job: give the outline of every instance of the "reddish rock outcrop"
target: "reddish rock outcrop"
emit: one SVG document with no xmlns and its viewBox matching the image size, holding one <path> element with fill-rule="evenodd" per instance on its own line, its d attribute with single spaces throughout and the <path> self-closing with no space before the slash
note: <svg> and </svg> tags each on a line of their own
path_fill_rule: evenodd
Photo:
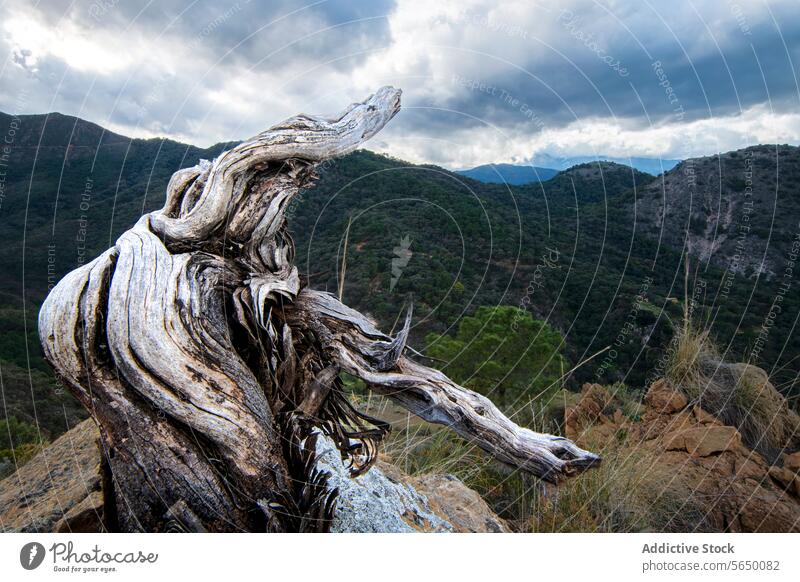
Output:
<svg viewBox="0 0 800 582">
<path fill-rule="evenodd" d="M 666 380 L 660 379 L 653 383 L 645 397 L 645 403 L 653 410 L 662 414 L 670 414 L 678 412 L 687 406 L 688 401 L 684 394 L 671 388 Z"/>
<path fill-rule="evenodd" d="M 800 452 L 786 455 L 773 467 L 760 455 L 743 444 L 741 436 L 735 427 L 725 425 L 709 412 L 689 403 L 684 395 L 662 379 L 652 384 L 644 399 L 645 409 L 636 421 L 611 408 L 620 402 L 607 388 L 594 384 L 585 384 L 579 402 L 565 413 L 565 425 L 568 436 L 583 446 L 600 446 L 621 456 L 641 458 L 641 487 L 648 489 L 643 498 L 664 497 L 686 500 L 685 507 L 676 507 L 675 513 L 693 511 L 693 518 L 710 530 L 738 532 L 800 532 Z"/>
<path fill-rule="evenodd" d="M 616 419 L 608 416 L 606 412 L 613 415 L 619 403 L 608 389 L 598 384 L 587 384 L 583 386 L 580 398 L 575 406 L 567 408 L 565 412 L 565 432 L 567 437 L 572 440 L 584 437 L 587 430 L 591 429 L 592 435 L 603 443 L 617 431 L 624 420 L 617 415 Z"/>
</svg>

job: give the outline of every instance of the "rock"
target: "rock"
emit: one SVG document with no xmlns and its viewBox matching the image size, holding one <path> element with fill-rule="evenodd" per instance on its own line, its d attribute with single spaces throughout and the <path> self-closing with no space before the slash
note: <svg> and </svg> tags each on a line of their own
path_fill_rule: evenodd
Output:
<svg viewBox="0 0 800 582">
<path fill-rule="evenodd" d="M 100 531 L 102 527 L 102 503 L 100 461 L 100 453 L 97 443 L 99 435 L 97 428 L 92 420 L 85 420 L 63 435 L 17 471 L 0 483 L 0 530 L 24 532 L 71 532 Z"/>
<path fill-rule="evenodd" d="M 800 478 L 792 471 L 784 467 L 778 467 L 774 466 L 769 468 L 769 475 L 786 491 L 798 496 L 800 496 Z"/>
<path fill-rule="evenodd" d="M 781 467 L 770 466 L 765 457 L 743 443 L 741 432 L 699 406 L 687 407 L 686 398 L 663 381 L 657 381 L 650 388 L 644 400 L 645 407 L 636 422 L 622 417 L 613 410 L 614 403 L 604 403 L 600 386 L 584 391 L 582 399 L 565 413 L 565 423 L 571 418 L 576 443 L 602 445 L 605 458 L 640 459 L 645 471 L 641 477 L 641 490 L 630 492 L 647 506 L 651 505 L 651 494 L 656 493 L 656 501 L 674 499 L 675 514 L 668 524 L 677 531 L 774 532 L 800 532 L 800 453 L 784 455 Z M 767 399 L 781 421 L 783 431 L 790 433 L 796 415 L 787 409 L 785 401 L 778 401 L 779 393 L 767 382 L 765 373 L 756 368 L 731 366 L 738 373 L 747 374 L 747 381 L 760 388 L 759 397 Z M 623 440 L 612 438 L 622 427 L 627 437 Z M 666 511 L 674 511 L 668 503 Z M 786 444 L 792 439 L 786 435 Z"/>
<path fill-rule="evenodd" d="M 664 436 L 666 450 L 684 450 L 690 454 L 702 457 L 735 448 L 741 443 L 741 436 L 735 428 L 727 426 L 705 426 L 687 429 Z"/>
<path fill-rule="evenodd" d="M 680 411 L 688 405 L 688 401 L 685 395 L 671 387 L 666 380 L 660 379 L 653 383 L 645 396 L 645 403 L 656 411 L 662 414 L 668 414 Z"/>
<path fill-rule="evenodd" d="M 789 455 L 784 459 L 783 467 L 795 473 L 800 473 L 800 451 L 799 451 Z"/>
<path fill-rule="evenodd" d="M 602 413 L 608 406 L 614 402 L 614 398 L 606 388 L 598 384 L 585 383 L 583 387 L 577 405 L 568 408 L 565 412 L 565 428 L 566 436 L 573 440 L 581 436 L 585 428 L 591 426 L 598 427 L 606 425 L 611 421 Z"/>
<path fill-rule="evenodd" d="M 754 532 L 799 532 L 797 506 L 787 494 L 764 487 L 754 488 L 752 484 L 736 482 L 731 486 L 729 492 L 738 504 L 731 507 L 729 515 L 733 512 L 737 512 L 736 517 L 728 527 L 729 531 Z"/>
<path fill-rule="evenodd" d="M 441 475 L 411 478 L 396 467 L 381 461 L 363 476 L 352 479 L 332 441 L 322 437 L 318 441 L 319 467 L 331 473 L 330 486 L 339 488 L 340 493 L 332 530 L 339 532 L 508 532 L 506 523 L 494 514 L 480 496 L 453 476 Z M 99 433 L 93 421 L 87 420 L 70 430 L 12 475 L 0 482 L 0 531 L 45 532 L 103 532 L 103 516 L 104 498 L 101 485 L 100 452 L 97 443 Z"/>
<path fill-rule="evenodd" d="M 496 516 L 479 494 L 466 486 L 457 478 L 451 475 L 430 475 L 412 480 L 416 489 L 427 497 L 429 505 L 434 512 L 450 522 L 455 532 L 482 532 L 505 533 L 510 531 L 504 520 Z"/>
<path fill-rule="evenodd" d="M 80 502 L 74 506 L 54 525 L 53 530 L 57 533 L 88 532 L 96 532 L 103 531 L 104 527 L 102 521 L 104 502 L 104 496 L 102 491 L 98 490 L 92 492 Z"/>
<path fill-rule="evenodd" d="M 713 415 L 703 409 L 699 406 L 696 405 L 692 407 L 692 411 L 697 421 L 702 424 L 707 424 L 722 425 L 722 423 Z"/>
<path fill-rule="evenodd" d="M 393 465 L 380 461 L 364 475 L 353 479 L 341 460 L 340 454 L 331 441 L 321 436 L 318 441 L 317 449 L 319 466 L 330 473 L 330 486 L 339 488 L 339 495 L 332 531 L 337 532 L 502 532 L 509 531 L 504 522 L 492 512 L 478 494 L 468 488 L 454 476 L 432 476 L 415 479 L 409 477 Z"/>
<path fill-rule="evenodd" d="M 745 479 L 758 479 L 762 478 L 766 470 L 766 466 L 761 460 L 760 456 L 749 456 L 743 457 L 739 456 L 735 459 L 734 474 L 735 478 L 744 480 Z"/>
</svg>

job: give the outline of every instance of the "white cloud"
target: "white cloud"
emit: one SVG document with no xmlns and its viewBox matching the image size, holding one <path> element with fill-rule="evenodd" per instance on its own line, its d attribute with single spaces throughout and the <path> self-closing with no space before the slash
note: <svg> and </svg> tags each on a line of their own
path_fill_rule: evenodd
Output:
<svg viewBox="0 0 800 582">
<path fill-rule="evenodd" d="M 513 130 L 509 133 L 498 127 L 473 128 L 453 131 L 445 139 L 408 135 L 394 137 L 384 140 L 378 149 L 409 161 L 435 163 L 449 168 L 458 169 L 490 163 L 528 163 L 537 153 L 563 157 L 590 155 L 605 155 L 619 157 L 640 156 L 670 159 L 702 156 L 767 143 L 800 144 L 800 113 L 772 113 L 763 106 L 756 106 L 736 115 L 699 120 L 683 123 L 667 123 L 657 126 L 641 128 L 631 127 L 629 123 L 606 119 L 580 119 L 562 128 L 548 129 L 538 134 L 528 135 Z"/>
<path fill-rule="evenodd" d="M 491 0 L 401 0 L 381 13 L 362 13 L 346 1 L 332 0 L 318 7 L 273 6 L 271 12 L 254 0 L 229 10 L 199 1 L 190 11 L 169 2 L 148 4 L 140 16 L 138 7 L 116 4 L 98 22 L 89 17 L 89 3 L 79 0 L 63 15 L 53 7 L 22 4 L 1 8 L 0 53 L 9 57 L 0 80 L 0 110 L 14 107 L 13 90 L 26 90 L 28 113 L 56 110 L 81 116 L 133 137 L 162 135 L 200 145 L 247 137 L 294 113 L 333 114 L 386 83 L 404 88 L 404 110 L 370 147 L 413 161 L 461 167 L 499 161 L 525 161 L 537 152 L 568 156 L 590 154 L 683 157 L 764 142 L 799 143 L 800 131 L 791 70 L 765 9 L 750 5 L 737 16 L 727 3 L 694 2 L 695 10 L 657 12 L 646 3 L 618 1 L 603 4 L 573 0 L 555 6 L 523 0 L 498 3 Z M 684 120 L 676 120 L 650 67 L 653 58 L 661 60 L 687 113 Z M 791 19 L 782 19 L 790 52 L 798 34 Z M 564 8 L 581 17 L 569 30 L 560 19 Z M 720 49 L 734 67 L 733 83 L 719 62 Z M 622 77 L 599 56 L 617 61 L 631 73 Z M 750 41 L 759 53 L 766 84 L 754 62 Z M 779 17 L 787 4 L 778 2 L 770 7 Z M 482 90 L 454 78 L 485 84 Z M 767 88 L 775 111 L 768 106 Z"/>
<path fill-rule="evenodd" d="M 104 35 L 100 37 L 93 37 L 85 30 L 78 27 L 70 21 L 65 21 L 60 27 L 49 27 L 38 20 L 34 14 L 19 14 L 7 19 L 3 24 L 3 33 L 6 41 L 18 62 L 31 70 L 36 70 L 40 61 L 48 57 L 55 57 L 76 71 L 105 74 L 131 67 L 134 63 L 128 40 L 120 37 L 115 38 Z"/>
</svg>

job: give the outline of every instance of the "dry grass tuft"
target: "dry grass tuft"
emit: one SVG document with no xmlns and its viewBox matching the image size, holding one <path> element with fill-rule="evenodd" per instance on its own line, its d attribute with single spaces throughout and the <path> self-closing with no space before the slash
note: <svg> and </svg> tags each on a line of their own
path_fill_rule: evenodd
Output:
<svg viewBox="0 0 800 582">
<path fill-rule="evenodd" d="M 762 369 L 744 364 L 730 364 L 723 361 L 707 330 L 702 330 L 689 325 L 677 332 L 668 350 L 665 377 L 673 386 L 681 390 L 688 399 L 714 415 L 727 425 L 737 427 L 745 444 L 772 462 L 785 450 L 797 448 L 800 435 L 800 418 L 789 409 L 785 399 L 775 389 Z"/>
<path fill-rule="evenodd" d="M 610 443 L 596 443 L 592 450 L 602 450 L 605 459 L 599 467 L 555 487 L 547 485 L 518 471 L 514 471 L 495 461 L 448 430 L 416 421 L 412 422 L 401 420 L 394 422 L 394 430 L 385 447 L 385 454 L 391 462 L 414 476 L 430 474 L 453 474 L 481 495 L 498 515 L 506 519 L 514 530 L 526 532 L 630 532 L 653 531 L 707 531 L 711 529 L 704 522 L 704 512 L 698 503 L 677 492 L 676 488 L 664 488 L 663 484 L 669 481 L 669 476 L 660 475 L 649 457 L 621 450 L 627 435 L 621 434 Z M 391 405 L 377 404 L 391 416 Z M 540 419 L 536 424 L 549 423 Z"/>
</svg>

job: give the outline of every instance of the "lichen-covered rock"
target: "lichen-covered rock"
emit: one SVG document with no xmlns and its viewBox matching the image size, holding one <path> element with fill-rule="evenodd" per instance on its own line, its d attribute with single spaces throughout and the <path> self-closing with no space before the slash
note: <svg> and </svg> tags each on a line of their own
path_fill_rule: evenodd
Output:
<svg viewBox="0 0 800 582">
<path fill-rule="evenodd" d="M 459 479 L 452 475 L 437 475 L 426 475 L 412 480 L 413 486 L 421 493 L 426 496 L 430 507 L 433 512 L 441 516 L 452 525 L 454 532 L 482 532 L 505 533 L 510 531 L 505 521 L 497 516 L 477 492 L 465 486 Z"/>
<path fill-rule="evenodd" d="M 329 486 L 339 488 L 339 494 L 332 532 L 508 532 L 506 524 L 491 511 L 483 499 L 454 476 L 431 476 L 413 479 L 394 466 L 380 461 L 366 473 L 356 478 L 351 478 L 347 467 L 342 463 L 340 454 L 332 442 L 325 438 L 319 438 L 317 446 L 318 466 L 330 473 Z"/>
<path fill-rule="evenodd" d="M 507 532 L 507 525 L 492 512 L 480 496 L 454 477 L 439 475 L 413 479 L 396 467 L 382 462 L 360 477 L 352 479 L 336 448 L 330 440 L 320 437 L 317 444 L 320 468 L 330 473 L 330 486 L 340 488 L 332 530 L 338 532 Z M 97 427 L 92 420 L 87 420 L 70 430 L 12 475 L 0 482 L 0 531 L 51 532 L 102 532 L 104 497 L 102 491 Z"/>
</svg>

